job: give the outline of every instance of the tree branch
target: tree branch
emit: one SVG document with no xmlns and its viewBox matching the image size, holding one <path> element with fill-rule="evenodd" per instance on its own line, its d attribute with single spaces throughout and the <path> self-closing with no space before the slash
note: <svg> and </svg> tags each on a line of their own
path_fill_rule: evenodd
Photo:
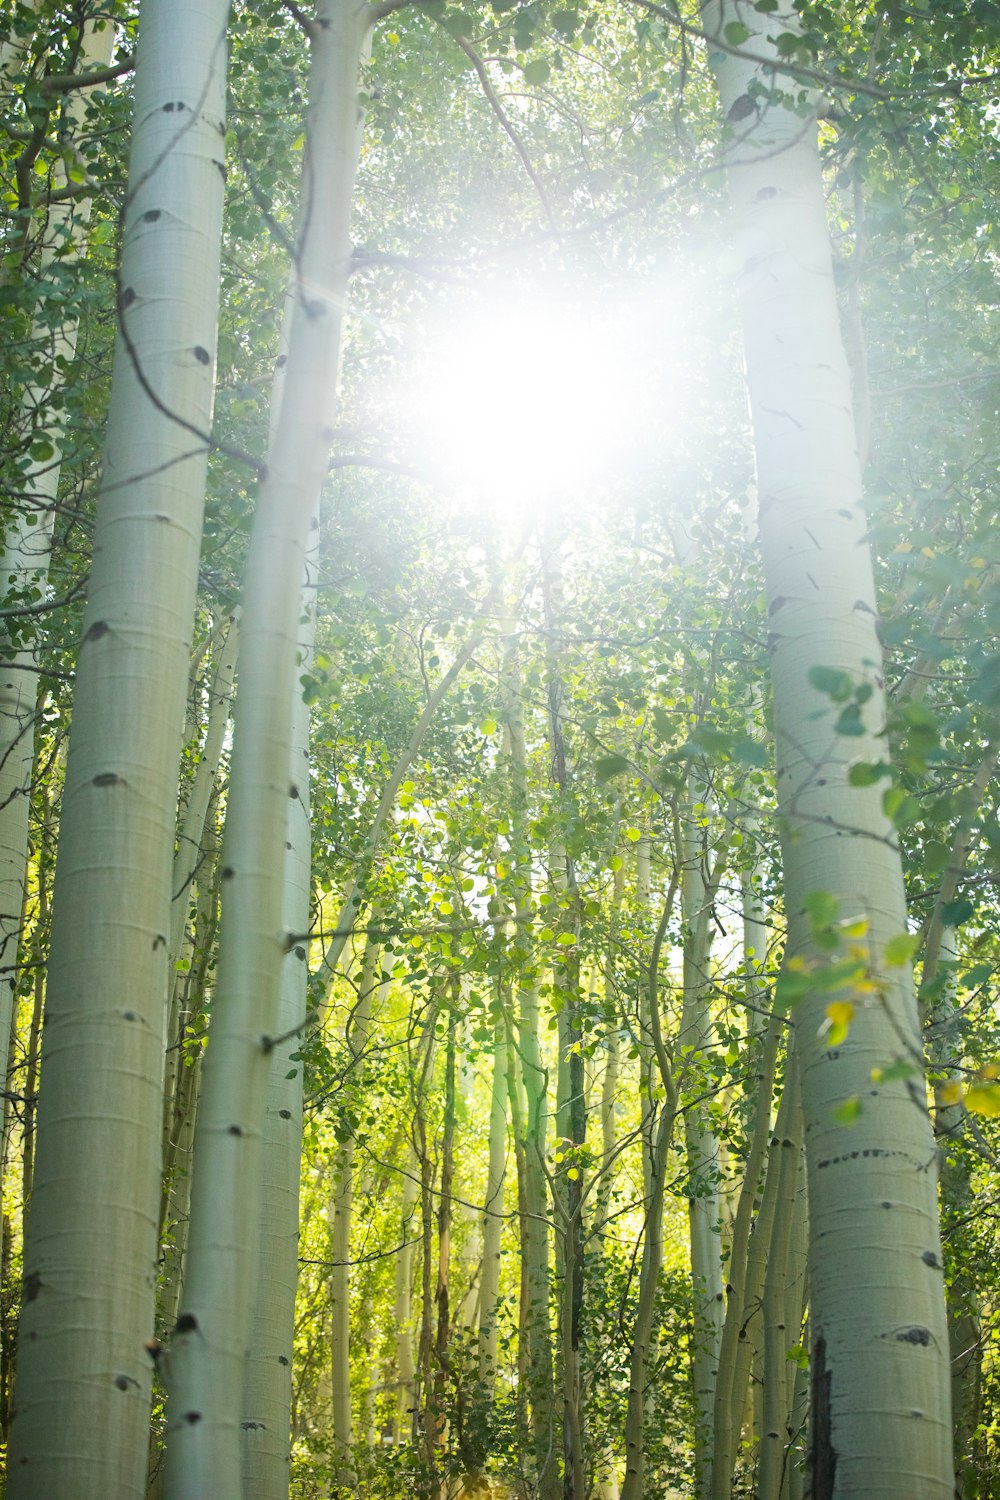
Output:
<svg viewBox="0 0 1000 1500">
<path fill-rule="evenodd" d="M 489 77 L 484 61 L 470 42 L 460 37 L 452 38 L 470 60 L 478 76 L 485 95 L 502 128 L 512 143 L 539 197 L 547 220 L 554 235 L 558 236 L 559 232 L 545 189 L 532 164 L 525 146 L 505 110 Z"/>
<path fill-rule="evenodd" d="M 111 81 L 134 70 L 134 58 L 130 55 L 118 63 L 104 68 L 73 74 L 54 74 L 44 77 L 38 85 L 40 93 L 44 96 L 60 94 L 91 87 Z"/>
</svg>

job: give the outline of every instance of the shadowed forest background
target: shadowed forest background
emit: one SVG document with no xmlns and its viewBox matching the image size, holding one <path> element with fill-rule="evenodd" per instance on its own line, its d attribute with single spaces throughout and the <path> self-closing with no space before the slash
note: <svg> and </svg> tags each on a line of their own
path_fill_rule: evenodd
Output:
<svg viewBox="0 0 1000 1500">
<path fill-rule="evenodd" d="M 0 487 L 4 543 L 0 616 L 0 1073 L 5 1069 L 0 1286 L 0 1415 L 10 1500 L 259 1500 L 426 1497 L 971 1500 L 1000 1495 L 997 772 L 1000 745 L 997 296 L 1000 14 L 991 0 L 708 4 L 294 0 L 9 0 L 0 17 Z"/>
</svg>

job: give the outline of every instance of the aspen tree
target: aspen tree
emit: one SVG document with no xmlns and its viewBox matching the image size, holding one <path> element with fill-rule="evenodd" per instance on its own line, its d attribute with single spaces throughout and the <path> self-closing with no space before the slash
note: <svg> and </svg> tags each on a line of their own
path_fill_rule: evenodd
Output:
<svg viewBox="0 0 1000 1500">
<path fill-rule="evenodd" d="M 214 0 L 142 0 L 129 195 L 124 225 L 117 344 L 102 486 L 95 525 L 93 569 L 78 666 L 56 878 L 34 1190 L 25 1244 L 17 1409 L 11 1426 L 8 1496 L 95 1500 L 144 1494 L 151 1366 L 144 1344 L 152 1333 L 170 892 L 180 742 L 184 715 L 212 400 L 222 198 L 227 5 Z"/>
<path fill-rule="evenodd" d="M 289 798 L 284 907 L 286 930 L 300 936 L 286 956 L 281 973 L 276 1043 L 271 1052 L 263 1125 L 263 1153 L 255 1299 L 244 1378 L 243 1417 L 241 1421 L 243 1500 L 284 1500 L 290 1481 L 290 1422 L 294 1328 L 299 1246 L 299 1198 L 303 1121 L 303 1069 L 299 1054 L 307 1011 L 308 945 L 311 887 L 309 710 L 297 681 L 293 693 L 292 779 L 298 795 Z M 304 593 L 304 666 L 308 668 L 316 609 L 317 557 L 313 548 Z"/>
<path fill-rule="evenodd" d="M 353 1428 L 350 1374 L 350 1254 L 354 1191 L 355 1137 L 353 1131 L 335 1152 L 331 1164 L 332 1209 L 331 1252 L 331 1354 L 333 1438 L 341 1481 L 347 1488 L 357 1484 L 351 1465 Z M 373 1007 L 380 980 L 380 939 L 370 933 L 365 942 L 355 1005 L 349 1011 L 345 1026 L 345 1043 L 354 1087 L 359 1086 L 358 1069 L 363 1066 L 370 1046 Z"/>
<path fill-rule="evenodd" d="M 559 1049 L 556 1132 L 566 1164 L 556 1178 L 553 1192 L 557 1200 L 556 1266 L 559 1285 L 559 1372 L 562 1391 L 563 1489 L 565 1500 L 582 1500 L 586 1485 L 580 1360 L 584 1267 L 582 1241 L 583 1176 L 581 1147 L 586 1143 L 586 1094 L 580 1030 L 579 961 L 576 948 L 580 935 L 580 905 L 573 860 L 560 827 L 574 816 L 575 795 L 568 771 L 564 718 L 562 618 L 564 603 L 559 517 L 555 510 L 544 520 L 540 545 L 544 626 L 546 633 L 545 667 L 548 705 L 548 729 L 559 832 L 553 840 L 550 855 L 550 880 L 567 915 L 560 923 L 560 942 L 552 967 L 552 988 L 559 1001 L 557 1032 Z"/>
<path fill-rule="evenodd" d="M 0 1079 L 7 1076 L 7 1048 L 17 981 L 22 912 L 28 857 L 28 826 L 38 695 L 38 655 L 34 645 L 9 643 L 0 637 Z M 5 593 L 45 592 L 52 545 L 54 512 L 61 472 L 59 425 L 49 419 L 35 430 L 46 456 L 29 455 L 22 482 L 29 499 L 5 531 L 0 567 Z M 75 202 L 69 198 L 49 205 L 39 275 L 43 283 L 57 256 L 60 267 L 68 268 L 78 258 L 90 216 L 90 198 Z M 45 383 L 28 387 L 20 404 L 27 421 L 33 412 L 43 412 L 56 395 L 75 356 L 78 330 L 76 318 L 68 318 L 50 330 L 36 320 L 32 333 L 33 345 L 48 336 L 52 355 Z M 108 64 L 116 37 L 113 23 L 86 23 L 78 61 L 82 72 Z M 78 130 L 85 113 L 85 93 L 76 91 L 66 107 L 70 129 Z M 0 46 L 0 81 L 17 60 L 19 48 L 6 42 Z M 57 188 L 66 188 L 68 181 L 65 160 L 58 160 L 52 177 Z"/>
<path fill-rule="evenodd" d="M 509 1006 L 509 992 L 494 1022 L 492 1071 L 490 1086 L 490 1105 L 486 1194 L 482 1214 L 482 1260 L 480 1286 L 478 1340 L 479 1380 L 492 1394 L 497 1368 L 497 1314 L 500 1291 L 501 1250 L 504 1213 L 504 1187 L 506 1171 L 508 1071 L 511 1065 L 504 1012 Z"/>
<path fill-rule="evenodd" d="M 943 1500 L 953 1492 L 946 1327 L 937 1218 L 935 1150 L 920 1078 L 921 1045 L 913 990 L 898 839 L 882 803 L 883 786 L 852 784 L 851 765 L 883 759 L 885 710 L 881 655 L 847 363 L 839 324 L 812 100 L 788 77 L 775 36 L 796 36 L 797 18 L 787 5 L 764 15 L 746 0 L 714 0 L 703 9 L 709 49 L 727 123 L 727 160 L 760 500 L 761 541 L 767 584 L 785 898 L 794 984 L 802 996 L 795 1013 L 809 1177 L 813 1493 L 825 1497 Z M 831 957 L 812 938 L 817 921 L 835 938 L 853 924 L 862 957 L 846 952 L 840 991 L 809 982 L 811 973 L 829 984 Z M 906 1078 L 872 1078 L 898 1061 L 914 1071 Z"/>
<path fill-rule="evenodd" d="M 781 1021 L 773 1016 L 765 1033 L 760 1068 L 757 1078 L 757 1109 L 732 1231 L 724 1323 L 719 1348 L 718 1373 L 714 1392 L 712 1446 L 712 1500 L 729 1500 L 741 1424 L 746 1403 L 750 1348 L 747 1329 L 760 1288 L 751 1287 L 749 1272 L 752 1234 L 760 1227 L 754 1224 L 753 1214 L 771 1135 L 771 1099 L 782 1031 Z"/>
<path fill-rule="evenodd" d="M 646 987 L 645 1018 L 662 1098 L 653 1101 L 648 1124 L 651 1134 L 647 1153 L 648 1191 L 645 1200 L 645 1219 L 636 1311 L 632 1329 L 629 1362 L 629 1386 L 624 1429 L 625 1469 L 620 1500 L 644 1500 L 645 1482 L 644 1414 L 650 1337 L 652 1332 L 656 1293 L 663 1261 L 663 1212 L 666 1169 L 678 1115 L 678 1088 L 672 1062 L 662 1034 L 659 999 L 659 972 L 662 949 L 682 875 L 675 862 L 654 937 L 644 982 Z"/>
<path fill-rule="evenodd" d="M 395 1415 L 395 1438 L 397 1445 L 407 1442 L 413 1434 L 416 1393 L 416 1374 L 412 1304 L 413 1276 L 413 1253 L 415 1241 L 415 1211 L 419 1184 L 418 1165 L 411 1146 L 404 1158 L 400 1212 L 400 1245 L 394 1275 L 394 1293 L 393 1314 L 396 1338 L 395 1349 L 395 1366 L 398 1385 Z"/>
<path fill-rule="evenodd" d="M 262 1124 L 272 1051 L 279 1033 L 277 1007 L 283 958 L 302 934 L 287 934 L 284 924 L 284 865 L 288 799 L 299 794 L 291 778 L 291 727 L 302 583 L 312 524 L 328 465 L 340 350 L 340 335 L 351 257 L 349 230 L 359 143 L 359 79 L 377 10 L 356 0 L 324 0 L 308 25 L 311 55 L 295 296 L 281 406 L 260 488 L 244 579 L 240 666 L 222 872 L 222 915 L 217 983 L 195 1143 L 190 1231 L 184 1296 L 172 1343 L 166 1475 L 169 1500 L 238 1494 L 244 1366 L 254 1288 L 254 1235 L 259 1213 Z"/>
<path fill-rule="evenodd" d="M 511 1071 L 510 1095 L 513 1115 L 523 1089 L 522 1148 L 517 1157 L 521 1176 L 521 1253 L 523 1266 L 519 1333 L 539 1494 L 546 1498 L 554 1494 L 559 1481 L 554 1442 L 553 1368 L 549 1300 L 550 1290 L 548 1196 L 545 1161 L 547 1126 L 547 1070 L 543 1062 L 539 1034 L 539 995 L 531 948 L 532 867 L 528 833 L 528 781 L 517 639 L 513 621 L 509 619 L 502 671 L 501 712 L 505 722 L 511 806 L 511 864 L 515 888 L 516 931 L 512 943 L 512 957 L 528 971 L 517 978 L 518 1015 L 512 1052 L 521 1063 L 516 1084 Z"/>
<path fill-rule="evenodd" d="M 299 1205 L 304 1106 L 302 1061 L 299 1055 L 307 1013 L 308 957 L 311 887 L 311 807 L 310 714 L 298 674 L 291 684 L 291 781 L 297 794 L 289 797 L 284 878 L 284 918 L 286 931 L 300 936 L 286 956 L 281 969 L 276 1042 L 271 1051 L 262 1133 L 263 1152 L 257 1254 L 256 1290 L 244 1377 L 243 1416 L 241 1423 L 243 1500 L 282 1500 L 289 1488 L 291 1464 L 290 1441 L 295 1306 L 298 1279 Z M 302 589 L 299 640 L 299 673 L 308 673 L 313 666 L 318 600 L 320 521 L 313 513 Z M 273 372 L 269 424 L 269 446 L 274 440 L 280 419 L 295 298 L 293 283 L 286 291 L 281 338 Z"/>
<path fill-rule="evenodd" d="M 693 1298 L 692 1371 L 694 1389 L 696 1493 L 703 1500 L 711 1491 L 712 1453 L 712 1415 L 724 1317 L 719 1216 L 719 1144 L 704 1105 L 695 1097 L 685 1110 L 684 1122 L 689 1188 L 690 1255 Z M 709 880 L 710 811 L 706 804 L 707 791 L 692 775 L 685 813 L 685 861 L 681 888 L 684 937 L 682 1014 L 678 1035 L 678 1051 L 697 1096 L 705 1090 L 704 1067 L 711 1040 L 710 983 L 709 967 L 712 935 L 712 895 Z M 720 870 L 716 869 L 712 885 L 717 886 Z"/>
</svg>

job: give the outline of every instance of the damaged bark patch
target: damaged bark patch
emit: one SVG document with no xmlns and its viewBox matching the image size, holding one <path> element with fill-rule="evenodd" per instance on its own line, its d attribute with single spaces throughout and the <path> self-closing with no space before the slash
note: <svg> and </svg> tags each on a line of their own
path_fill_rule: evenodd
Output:
<svg viewBox="0 0 1000 1500">
<path fill-rule="evenodd" d="M 826 1341 L 820 1334 L 814 1345 L 811 1385 L 813 1422 L 810 1461 L 812 1476 L 812 1500 L 833 1500 L 837 1456 L 832 1446 L 831 1393 L 832 1376 L 826 1365 Z"/>
</svg>

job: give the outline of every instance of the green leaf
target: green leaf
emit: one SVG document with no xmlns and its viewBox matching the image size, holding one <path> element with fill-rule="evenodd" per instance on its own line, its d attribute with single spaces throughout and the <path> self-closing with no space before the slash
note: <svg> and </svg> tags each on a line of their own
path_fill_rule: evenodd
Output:
<svg viewBox="0 0 1000 1500">
<path fill-rule="evenodd" d="M 551 67 L 548 61 L 544 59 L 535 59 L 524 66 L 523 75 L 526 83 L 534 85 L 544 84 L 550 76 Z"/>
<path fill-rule="evenodd" d="M 787 966 L 780 971 L 776 985 L 776 1000 L 779 1011 L 793 1007 L 807 995 L 813 987 L 814 977 L 811 971 L 805 968 L 791 968 Z"/>
<path fill-rule="evenodd" d="M 497 721 L 491 717 L 487 717 L 480 723 L 479 728 L 480 733 L 486 736 L 493 735 L 497 730 Z"/>
<path fill-rule="evenodd" d="M 987 1082 L 972 1084 L 966 1092 L 964 1101 L 966 1109 L 971 1112 L 993 1118 L 1000 1116 L 1000 1084 Z"/>
<path fill-rule="evenodd" d="M 834 1108 L 833 1117 L 838 1124 L 849 1126 L 854 1125 L 862 1115 L 863 1107 L 860 1099 L 856 1097 L 850 1097 Z"/>
<path fill-rule="evenodd" d="M 921 811 L 919 801 L 898 787 L 891 787 L 883 795 L 882 802 L 884 811 L 896 827 L 903 827 L 916 821 Z"/>
<path fill-rule="evenodd" d="M 960 897 L 945 904 L 941 910 L 941 918 L 944 926 L 957 926 L 964 922 L 973 915 L 975 909 L 973 904 L 967 897 Z"/>
<path fill-rule="evenodd" d="M 878 1083 L 896 1081 L 904 1081 L 914 1076 L 917 1070 L 913 1064 L 905 1060 L 899 1060 L 884 1069 L 873 1069 L 871 1073 L 872 1081 Z"/>
<path fill-rule="evenodd" d="M 808 894 L 805 899 L 803 905 L 814 929 L 828 927 L 838 919 L 840 906 L 838 899 L 828 892 L 822 891 L 815 891 Z"/>
<path fill-rule="evenodd" d="M 861 719 L 860 706 L 856 701 L 846 705 L 836 720 L 834 727 L 836 733 L 847 736 L 858 737 L 865 733 L 864 725 Z"/>
<path fill-rule="evenodd" d="M 750 38 L 751 34 L 749 29 L 743 22 L 733 21 L 724 26 L 723 34 L 726 41 L 732 46 L 740 46 Z"/>
<path fill-rule="evenodd" d="M 602 785 L 614 777 L 631 769 L 631 765 L 627 758 L 619 754 L 609 754 L 598 759 L 595 768 L 595 776 L 598 785 Z"/>
<path fill-rule="evenodd" d="M 475 19 L 464 11 L 449 8 L 440 18 L 442 26 L 453 36 L 459 39 L 468 39 L 475 33 Z"/>
<path fill-rule="evenodd" d="M 767 749 L 763 743 L 746 734 L 740 734 L 734 740 L 731 747 L 731 755 L 733 759 L 741 764 L 756 768 L 765 768 L 769 762 L 769 757 Z"/>
<path fill-rule="evenodd" d="M 565 39 L 570 40 L 575 36 L 580 24 L 580 15 L 578 10 L 566 8 L 553 11 L 551 18 L 551 24 L 556 33 Z"/>
<path fill-rule="evenodd" d="M 908 963 L 919 946 L 920 942 L 920 935 L 903 931 L 889 939 L 885 947 L 885 960 L 888 965 L 895 967 L 901 967 Z"/>
<path fill-rule="evenodd" d="M 891 766 L 884 762 L 858 762 L 850 767 L 848 775 L 849 785 L 856 787 L 870 787 L 886 776 L 891 774 Z"/>
<path fill-rule="evenodd" d="M 808 680 L 817 690 L 827 695 L 835 702 L 847 702 L 853 694 L 853 683 L 849 674 L 840 670 L 820 665 L 809 669 Z"/>
<path fill-rule="evenodd" d="M 978 987 L 991 977 L 994 967 L 988 963 L 977 963 L 961 975 L 961 982 L 964 988 L 973 989 Z"/>
</svg>

